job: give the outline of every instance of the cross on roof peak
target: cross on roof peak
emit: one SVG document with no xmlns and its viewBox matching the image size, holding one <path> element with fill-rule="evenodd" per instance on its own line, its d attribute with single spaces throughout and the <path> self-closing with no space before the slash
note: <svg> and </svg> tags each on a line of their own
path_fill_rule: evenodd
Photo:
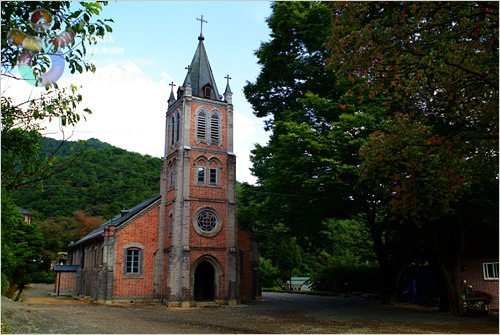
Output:
<svg viewBox="0 0 500 335">
<path fill-rule="evenodd" d="M 201 26 L 200 27 L 200 36 L 203 36 L 202 31 L 203 27 L 203 23 L 208 23 L 207 21 L 203 19 L 203 15 L 201 15 L 201 18 L 196 18 L 196 20 L 200 21 Z"/>
</svg>

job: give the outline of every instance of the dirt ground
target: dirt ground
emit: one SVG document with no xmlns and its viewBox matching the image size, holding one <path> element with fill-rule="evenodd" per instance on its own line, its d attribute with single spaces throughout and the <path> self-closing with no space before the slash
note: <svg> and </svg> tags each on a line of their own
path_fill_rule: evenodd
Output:
<svg viewBox="0 0 500 335">
<path fill-rule="evenodd" d="M 116 333 L 121 334 L 132 333 L 136 334 L 147 333 L 247 333 L 365 333 L 461 333 L 468 334 L 489 333 L 498 334 L 499 330 L 498 317 L 468 317 L 439 313 L 436 309 L 408 304 L 393 306 L 383 306 L 373 299 L 357 297 L 330 297 L 277 293 L 264 293 L 262 300 L 233 307 L 192 308 L 188 309 L 168 308 L 163 305 L 134 303 L 117 305 L 102 304 L 68 297 L 49 297 L 54 285 L 35 284 L 23 294 L 23 300 L 17 303 L 2 296 L 2 330 L 10 333 L 83 334 Z"/>
</svg>

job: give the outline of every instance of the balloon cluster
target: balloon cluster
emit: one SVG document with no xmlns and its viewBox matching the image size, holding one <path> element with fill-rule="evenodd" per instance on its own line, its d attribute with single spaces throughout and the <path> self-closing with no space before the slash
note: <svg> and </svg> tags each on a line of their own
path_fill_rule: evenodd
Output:
<svg viewBox="0 0 500 335">
<path fill-rule="evenodd" d="M 18 29 L 9 30 L 8 41 L 15 46 L 22 47 L 23 51 L 18 55 L 17 62 L 20 73 L 24 80 L 34 86 L 44 86 L 56 82 L 62 75 L 64 70 L 65 62 L 64 56 L 60 50 L 73 42 L 75 35 L 74 31 L 68 28 L 62 33 L 53 38 L 48 37 L 43 39 L 39 37 L 27 34 Z M 54 23 L 52 15 L 48 10 L 42 9 L 38 9 L 31 14 L 30 23 L 34 30 L 41 33 L 45 33 L 49 31 Z M 36 76 L 32 65 L 34 57 L 39 54 L 45 54 L 50 57 L 51 62 L 51 66 L 46 72 Z"/>
</svg>

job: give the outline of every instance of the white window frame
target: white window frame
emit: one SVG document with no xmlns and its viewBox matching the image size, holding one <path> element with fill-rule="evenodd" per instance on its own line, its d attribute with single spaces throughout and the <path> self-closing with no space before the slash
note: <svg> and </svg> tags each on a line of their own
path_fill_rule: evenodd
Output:
<svg viewBox="0 0 500 335">
<path fill-rule="evenodd" d="M 125 274 L 130 275 L 138 275 L 142 274 L 142 249 L 135 247 L 130 247 L 125 250 L 124 271 Z M 133 254 L 138 253 L 135 255 Z M 128 253 L 130 252 L 131 254 Z"/>
<path fill-rule="evenodd" d="M 499 262 L 483 262 L 483 275 L 485 280 L 498 280 L 499 278 Z"/>
</svg>

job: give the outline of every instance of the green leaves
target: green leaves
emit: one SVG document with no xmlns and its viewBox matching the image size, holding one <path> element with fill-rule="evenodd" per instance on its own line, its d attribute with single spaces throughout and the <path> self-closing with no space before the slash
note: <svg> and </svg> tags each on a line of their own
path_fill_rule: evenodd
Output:
<svg viewBox="0 0 500 335">
<path fill-rule="evenodd" d="M 40 144 L 40 135 L 35 134 L 43 129 L 42 122 L 57 120 L 62 128 L 75 125 L 91 111 L 87 108 L 79 109 L 82 98 L 74 85 L 62 89 L 54 82 L 46 85 L 39 98 L 26 97 L 26 101 L 16 104 L 8 97 L 9 91 L 3 92 L 1 101 L 2 113 L 2 183 L 8 189 L 17 188 L 43 179 L 55 172 L 51 166 L 54 154 L 42 159 L 37 155 Z M 17 64 L 17 58 L 20 51 L 16 45 L 8 42 L 7 35 L 13 29 L 20 29 L 29 36 L 51 39 L 67 34 L 65 41 L 64 55 L 71 72 L 95 71 L 95 66 L 85 60 L 86 46 L 97 43 L 99 37 L 103 37 L 106 32 L 111 32 L 110 19 L 95 20 L 95 16 L 101 14 L 102 3 L 84 3 L 58 2 L 20 2 L 10 1 L 2 3 L 2 76 L 14 77 L 12 70 Z M 46 32 L 35 31 L 29 21 L 32 13 L 41 7 L 49 11 L 54 21 L 52 29 Z M 47 55 L 38 54 L 30 65 L 38 75 L 45 73 L 49 67 Z M 63 32 L 59 29 L 70 29 Z M 75 10 L 75 6 L 83 7 Z"/>
<path fill-rule="evenodd" d="M 43 2 L 43 4 L 32 2 L 22 2 L 11 1 L 2 3 L 2 62 L 3 66 L 2 75 L 6 75 L 12 76 L 12 69 L 16 66 L 18 53 L 17 47 L 12 45 L 8 42 L 7 35 L 12 29 L 20 29 L 24 32 L 32 36 L 37 36 L 41 33 L 33 30 L 29 23 L 29 17 L 33 11 L 41 7 L 50 11 L 54 20 L 54 24 L 51 30 L 45 33 L 53 38 L 62 33 L 60 29 L 70 29 L 75 35 L 73 40 L 68 47 L 64 49 L 65 58 L 72 73 L 87 71 L 95 71 L 95 66 L 85 60 L 86 50 L 87 46 L 96 44 L 99 38 L 103 38 L 106 34 L 112 32 L 112 28 L 110 24 L 113 23 L 113 19 L 96 19 L 96 16 L 101 15 L 103 8 L 103 4 L 98 2 L 82 2 L 78 3 L 79 8 L 74 10 L 76 3 L 66 2 Z M 35 60 L 33 67 L 39 67 L 42 62 Z M 48 36 L 41 36 L 39 37 L 45 38 Z"/>
</svg>

